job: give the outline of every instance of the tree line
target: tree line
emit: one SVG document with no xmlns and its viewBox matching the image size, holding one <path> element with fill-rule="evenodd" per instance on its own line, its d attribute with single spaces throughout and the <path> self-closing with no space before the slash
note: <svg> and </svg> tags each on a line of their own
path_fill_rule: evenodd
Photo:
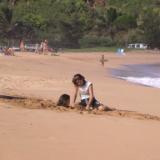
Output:
<svg viewBox="0 0 160 160">
<path fill-rule="evenodd" d="M 129 43 L 133 43 L 137 42 L 142 43 L 146 43 L 151 48 L 160 48 L 160 1 L 158 0 L 120 0 L 103 0 L 104 3 L 93 3 L 97 1 L 81 0 L 0 0 L 0 44 L 12 45 L 17 43 L 21 40 L 31 43 L 36 43 L 47 38 L 51 46 L 71 48 L 109 46 L 125 46 Z"/>
</svg>

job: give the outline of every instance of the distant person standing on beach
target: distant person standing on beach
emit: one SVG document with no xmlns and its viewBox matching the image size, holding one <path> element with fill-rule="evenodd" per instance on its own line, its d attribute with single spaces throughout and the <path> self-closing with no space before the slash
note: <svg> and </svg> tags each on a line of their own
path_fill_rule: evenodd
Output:
<svg viewBox="0 0 160 160">
<path fill-rule="evenodd" d="M 105 110 L 105 106 L 103 106 L 100 102 L 96 100 L 95 95 L 94 97 L 93 84 L 89 81 L 87 81 L 83 75 L 79 74 L 75 74 L 72 80 L 72 84 L 73 83 L 75 88 L 74 91 L 73 102 L 72 106 L 74 107 L 75 106 L 75 102 L 79 91 L 80 95 L 81 101 L 79 104 L 85 107 L 86 110 L 98 109 L 99 110 Z"/>
<path fill-rule="evenodd" d="M 40 53 L 44 54 L 43 53 L 44 44 L 43 40 L 40 44 Z"/>
<path fill-rule="evenodd" d="M 47 54 L 48 50 L 48 42 L 49 41 L 45 40 L 41 42 L 40 46 L 40 50 L 42 53 L 43 54 Z"/>
<path fill-rule="evenodd" d="M 24 48 L 24 43 L 23 38 L 20 42 L 19 48 L 20 46 L 20 51 L 24 51 L 25 47 Z"/>
<path fill-rule="evenodd" d="M 43 50 L 44 54 L 47 54 L 48 50 L 48 41 L 46 39 L 43 44 Z"/>
<path fill-rule="evenodd" d="M 40 47 L 38 43 L 36 43 L 35 48 L 35 53 L 38 53 L 38 55 L 40 51 Z"/>
</svg>

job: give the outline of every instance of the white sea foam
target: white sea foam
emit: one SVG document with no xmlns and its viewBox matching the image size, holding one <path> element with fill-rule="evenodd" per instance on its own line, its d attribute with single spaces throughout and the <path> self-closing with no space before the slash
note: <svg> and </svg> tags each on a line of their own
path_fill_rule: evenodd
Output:
<svg viewBox="0 0 160 160">
<path fill-rule="evenodd" d="M 158 88 L 160 88 L 160 78 L 156 78 L 146 77 L 118 77 L 120 78 L 128 81 L 131 82 L 140 84 L 153 87 Z"/>
</svg>

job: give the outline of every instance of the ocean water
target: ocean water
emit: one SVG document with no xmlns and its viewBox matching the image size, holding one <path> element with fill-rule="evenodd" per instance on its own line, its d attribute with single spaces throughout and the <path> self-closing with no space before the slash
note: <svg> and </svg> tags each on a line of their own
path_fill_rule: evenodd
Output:
<svg viewBox="0 0 160 160">
<path fill-rule="evenodd" d="M 109 70 L 113 77 L 118 78 L 131 82 L 147 86 L 158 88 L 160 88 L 160 63 L 156 63 L 158 64 L 144 64 L 128 65 L 124 65 L 117 69 L 109 69 Z"/>
</svg>

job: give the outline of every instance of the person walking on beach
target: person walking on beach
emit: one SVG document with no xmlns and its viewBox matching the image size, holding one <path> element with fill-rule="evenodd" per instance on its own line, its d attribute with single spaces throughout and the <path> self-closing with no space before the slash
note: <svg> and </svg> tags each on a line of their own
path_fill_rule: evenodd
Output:
<svg viewBox="0 0 160 160">
<path fill-rule="evenodd" d="M 83 75 L 79 74 L 75 74 L 73 77 L 72 82 L 74 84 L 75 90 L 74 88 L 73 102 L 72 107 L 76 106 L 75 105 L 75 102 L 79 91 L 80 95 L 81 101 L 79 104 L 84 107 L 85 107 L 86 110 L 98 109 L 99 110 L 105 110 L 105 106 L 100 103 L 100 102 L 96 100 L 95 95 L 94 97 L 93 84 L 89 81 L 87 81 Z"/>
</svg>

